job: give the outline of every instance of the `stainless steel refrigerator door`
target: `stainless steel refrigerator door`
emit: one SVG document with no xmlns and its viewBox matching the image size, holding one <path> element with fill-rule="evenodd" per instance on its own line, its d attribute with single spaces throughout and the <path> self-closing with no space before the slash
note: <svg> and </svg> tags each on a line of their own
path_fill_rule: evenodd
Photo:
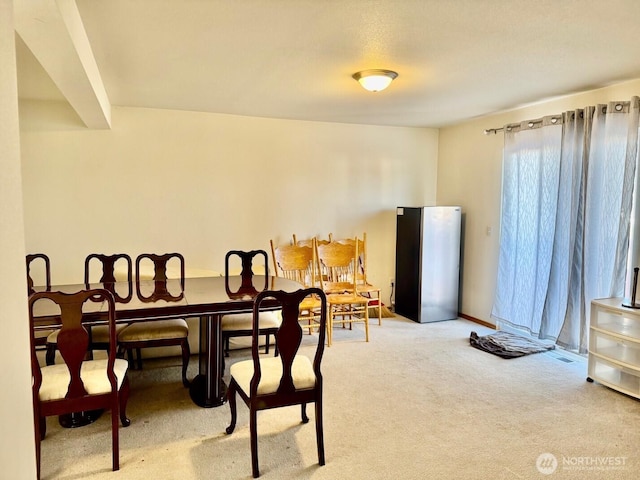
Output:
<svg viewBox="0 0 640 480">
<path fill-rule="evenodd" d="M 421 305 L 419 322 L 423 323 L 454 319 L 458 317 L 458 304 L 461 220 L 461 207 L 424 207 L 422 216 L 421 277 Z"/>
</svg>

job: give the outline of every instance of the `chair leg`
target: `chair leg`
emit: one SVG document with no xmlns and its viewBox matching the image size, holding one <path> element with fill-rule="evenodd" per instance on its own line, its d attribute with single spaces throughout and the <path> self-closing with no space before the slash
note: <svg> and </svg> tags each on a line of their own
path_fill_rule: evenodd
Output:
<svg viewBox="0 0 640 480">
<path fill-rule="evenodd" d="M 302 403 L 301 406 L 301 415 L 302 423 L 308 423 L 309 419 L 306 413 L 306 408 L 307 404 L 306 403 Z"/>
<path fill-rule="evenodd" d="M 364 318 L 365 328 L 366 342 L 369 342 L 369 319 L 368 308 L 368 304 L 365 304 Z"/>
<path fill-rule="evenodd" d="M 186 336 L 181 346 L 182 348 L 182 381 L 185 388 L 189 388 L 190 383 L 187 378 L 187 371 L 190 358 L 190 347 Z"/>
<path fill-rule="evenodd" d="M 230 409 L 231 417 L 230 425 L 226 429 L 226 434 L 232 434 L 235 428 L 236 424 L 237 417 L 236 394 L 236 384 L 234 379 L 232 378 L 227 390 L 227 398 Z"/>
<path fill-rule="evenodd" d="M 316 429 L 317 445 L 319 465 L 325 465 L 324 443 L 323 428 L 322 399 L 317 399 L 315 403 Z"/>
<path fill-rule="evenodd" d="M 42 440 L 45 438 L 46 434 L 47 427 L 46 422 L 46 417 L 41 417 L 39 420 L 40 435 L 40 439 Z"/>
<path fill-rule="evenodd" d="M 266 340 L 265 347 L 265 354 L 267 354 L 269 353 L 270 341 L 270 333 L 266 332 L 268 333 L 265 333 L 265 342 Z"/>
<path fill-rule="evenodd" d="M 253 478 L 258 478 L 260 475 L 259 471 L 258 458 L 258 449 L 257 426 L 257 411 L 250 406 L 250 430 L 251 450 L 252 468 Z"/>
<path fill-rule="evenodd" d="M 119 408 L 120 420 L 123 427 L 126 427 L 130 425 L 130 419 L 126 415 L 126 409 L 128 401 L 130 390 L 130 385 L 128 375 L 124 380 L 121 386 L 119 393 Z"/>
<path fill-rule="evenodd" d="M 43 434 L 41 430 L 42 423 L 41 419 L 35 418 L 35 426 L 34 424 L 36 458 L 37 476 L 37 480 L 40 480 L 40 472 L 41 446 L 41 442 Z"/>
<path fill-rule="evenodd" d="M 119 471 L 119 429 L 118 420 L 119 400 L 117 397 L 112 400 L 111 417 L 112 441 L 112 471 Z M 117 391 L 114 395 L 118 395 Z"/>
<path fill-rule="evenodd" d="M 134 369 L 135 369 L 135 362 L 134 353 L 132 348 L 126 348 L 128 362 L 129 364 L 129 368 Z"/>
<path fill-rule="evenodd" d="M 142 358 L 141 352 L 141 348 L 136 348 L 136 352 L 138 365 L 138 369 L 141 370 L 143 369 Z"/>
<path fill-rule="evenodd" d="M 54 365 L 55 361 L 55 356 L 57 347 L 56 344 L 49 344 L 49 342 L 46 346 L 46 352 L 45 357 L 46 365 Z"/>
</svg>

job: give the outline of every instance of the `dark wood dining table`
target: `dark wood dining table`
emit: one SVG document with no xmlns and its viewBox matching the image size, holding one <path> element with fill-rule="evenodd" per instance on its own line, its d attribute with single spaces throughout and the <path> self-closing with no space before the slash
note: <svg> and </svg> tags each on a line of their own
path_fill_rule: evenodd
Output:
<svg viewBox="0 0 640 480">
<path fill-rule="evenodd" d="M 105 288 L 113 293 L 116 300 L 116 322 L 121 323 L 195 317 L 199 318 L 199 373 L 190 383 L 190 395 L 195 404 L 204 408 L 220 406 L 226 402 L 226 385 L 223 380 L 222 341 L 220 318 L 223 314 L 252 312 L 254 297 L 262 290 L 274 290 L 295 291 L 302 287 L 299 283 L 283 278 L 254 275 L 248 278 L 243 276 L 187 278 L 183 280 L 171 279 L 164 282 L 149 280 L 134 282 L 99 283 L 51 286 L 50 290 L 71 293 L 88 288 Z M 91 305 L 84 319 L 91 324 L 104 324 L 105 305 L 99 304 Z M 37 317 L 36 328 L 51 328 L 53 314 L 45 308 L 34 312 Z M 264 310 L 278 309 L 277 303 L 263 303 Z M 34 287 L 35 292 L 45 288 Z"/>
</svg>

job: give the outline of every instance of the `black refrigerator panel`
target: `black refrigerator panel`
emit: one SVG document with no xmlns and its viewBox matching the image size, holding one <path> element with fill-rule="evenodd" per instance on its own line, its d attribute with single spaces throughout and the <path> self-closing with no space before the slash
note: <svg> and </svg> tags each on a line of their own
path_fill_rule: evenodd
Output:
<svg viewBox="0 0 640 480">
<path fill-rule="evenodd" d="M 438 207 L 397 207 L 396 267 L 395 282 L 396 282 L 395 305 L 396 313 L 417 322 L 422 323 L 453 319 L 458 317 L 458 304 L 461 219 L 461 208 L 456 206 L 442 206 Z"/>
<path fill-rule="evenodd" d="M 420 295 L 420 251 L 422 212 L 422 208 L 413 208 L 401 207 L 397 210 L 403 214 L 397 214 L 396 251 L 395 296 L 395 313 L 415 321 L 419 319 Z"/>
</svg>

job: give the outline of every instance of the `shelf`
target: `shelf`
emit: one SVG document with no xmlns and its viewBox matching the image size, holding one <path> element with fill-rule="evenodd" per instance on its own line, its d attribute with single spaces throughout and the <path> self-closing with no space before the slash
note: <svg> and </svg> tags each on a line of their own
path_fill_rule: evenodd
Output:
<svg viewBox="0 0 640 480">
<path fill-rule="evenodd" d="M 640 341 L 640 320 L 631 316 L 620 313 L 611 312 L 606 310 L 599 310 L 597 315 L 595 316 L 595 320 L 591 325 L 592 328 L 613 333 L 632 339 Z"/>
<path fill-rule="evenodd" d="M 604 385 L 631 396 L 640 398 L 640 310 L 622 307 L 622 298 L 611 298 L 607 299 L 594 300 L 591 305 L 591 321 L 589 347 L 589 359 L 588 374 L 590 378 Z"/>
<path fill-rule="evenodd" d="M 608 361 L 595 355 L 590 355 L 589 370 L 589 377 L 602 384 L 628 395 L 640 398 L 640 371 L 634 371 Z"/>
<path fill-rule="evenodd" d="M 640 339 L 630 340 L 625 338 L 614 336 L 600 330 L 591 328 L 590 351 L 594 352 L 603 357 L 606 357 L 614 361 L 623 363 L 632 368 L 640 370 Z"/>
</svg>

